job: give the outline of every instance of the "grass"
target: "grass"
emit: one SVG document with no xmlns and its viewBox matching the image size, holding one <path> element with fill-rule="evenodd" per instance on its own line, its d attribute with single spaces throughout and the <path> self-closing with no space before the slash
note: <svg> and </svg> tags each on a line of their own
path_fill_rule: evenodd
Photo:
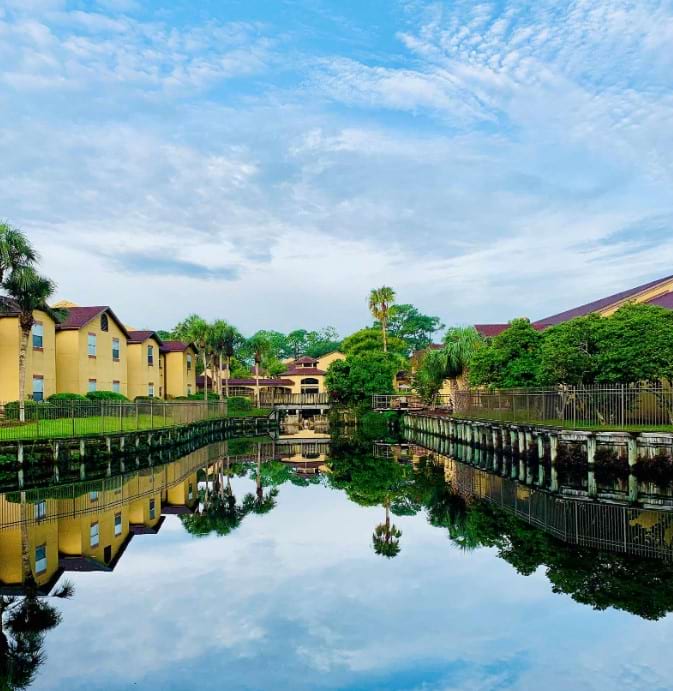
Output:
<svg viewBox="0 0 673 691">
<path fill-rule="evenodd" d="M 590 423 L 585 421 L 571 421 L 559 419 L 518 419 L 514 416 L 505 414 L 501 415 L 476 415 L 462 414 L 457 417 L 490 422 L 502 422 L 516 424 L 526 424 L 550 427 L 557 427 L 562 429 L 586 431 L 645 432 L 673 432 L 673 425 L 617 425 Z"/>
<path fill-rule="evenodd" d="M 20 424 L 0 426 L 0 441 L 8 441 L 69 438 L 116 433 L 165 429 L 187 423 L 168 418 L 165 426 L 162 414 L 153 416 L 142 414 L 137 417 L 120 418 L 116 416 L 97 416 L 77 418 L 60 418 Z M 230 411 L 227 418 L 269 417 L 271 409 L 253 409 L 247 410 L 236 410 Z"/>
</svg>

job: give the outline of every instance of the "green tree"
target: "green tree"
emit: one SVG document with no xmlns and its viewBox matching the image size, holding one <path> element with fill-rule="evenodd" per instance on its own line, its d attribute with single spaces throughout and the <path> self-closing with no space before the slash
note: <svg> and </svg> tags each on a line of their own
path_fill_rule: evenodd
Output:
<svg viewBox="0 0 673 691">
<path fill-rule="evenodd" d="M 14 270 L 31 267 L 37 261 L 38 257 L 36 252 L 23 232 L 16 228 L 4 222 L 0 222 L 0 286 L 3 286 L 5 282 Z"/>
<path fill-rule="evenodd" d="M 255 371 L 256 389 L 256 396 L 258 404 L 260 395 L 259 391 L 260 367 L 262 360 L 272 352 L 272 345 L 264 333 L 259 332 L 248 340 L 248 348 L 253 354 Z"/>
<path fill-rule="evenodd" d="M 372 536 L 372 540 L 375 553 L 388 558 L 392 558 L 398 555 L 400 551 L 400 539 L 403 533 L 390 521 L 390 499 L 384 500 L 385 514 L 385 521 L 377 525 Z"/>
<path fill-rule="evenodd" d="M 345 355 L 350 356 L 361 355 L 367 353 L 379 353 L 383 351 L 383 336 L 381 330 L 370 327 L 358 331 L 350 335 L 342 341 L 341 348 Z M 388 354 L 397 356 L 401 362 L 405 361 L 407 352 L 407 345 L 403 340 L 388 335 L 386 350 Z"/>
<path fill-rule="evenodd" d="M 338 332 L 331 325 L 317 331 L 308 331 L 306 337 L 306 344 L 304 354 L 310 357 L 318 358 L 326 354 L 340 349 L 341 343 Z"/>
<path fill-rule="evenodd" d="M 480 347 L 474 352 L 469 365 L 469 380 L 472 385 L 485 385 L 501 388 L 527 387 L 537 385 L 540 380 L 540 354 L 542 335 L 530 323 L 528 319 L 514 319 L 507 329 L 493 339 L 484 347 Z"/>
<path fill-rule="evenodd" d="M 388 323 L 388 331 L 389 335 L 403 340 L 407 346 L 407 354 L 409 355 L 416 351 L 424 349 L 431 344 L 433 335 L 444 327 L 439 317 L 422 314 L 416 307 L 410 304 L 394 304 L 389 308 Z M 374 322 L 374 328 L 383 329 L 380 321 Z"/>
<path fill-rule="evenodd" d="M 344 361 L 336 361 L 328 368 L 325 381 L 328 390 L 334 399 L 345 404 L 353 404 L 370 399 L 372 395 L 392 393 L 394 377 L 399 370 L 400 362 L 396 356 L 380 352 L 366 352 L 360 355 L 350 356 Z"/>
<path fill-rule="evenodd" d="M 192 314 L 176 326 L 173 331 L 173 338 L 183 341 L 195 343 L 201 356 L 202 369 L 204 377 L 204 400 L 208 400 L 208 379 L 207 375 L 208 363 L 210 352 L 210 327 L 206 320 L 197 314 Z"/>
<path fill-rule="evenodd" d="M 287 357 L 292 357 L 296 360 L 303 354 L 305 354 L 307 349 L 308 343 L 307 337 L 308 335 L 308 331 L 304 329 L 299 329 L 293 331 L 288 334 L 286 339 L 287 345 L 291 352 Z"/>
<path fill-rule="evenodd" d="M 383 346 L 383 353 L 387 352 L 387 334 L 389 315 L 391 307 L 395 300 L 395 292 L 391 287 L 383 286 L 379 288 L 371 290 L 368 300 L 369 309 L 374 319 L 380 323 L 381 327 Z"/>
<path fill-rule="evenodd" d="M 217 320 L 210 326 L 209 338 L 211 346 L 218 361 L 218 375 L 217 380 L 220 399 L 224 396 L 229 397 L 229 380 L 231 377 L 231 362 L 238 347 L 245 341 L 237 329 L 223 320 Z M 224 391 L 222 385 L 222 379 L 224 379 Z"/>
<path fill-rule="evenodd" d="M 55 289 L 55 284 L 50 280 L 41 276 L 31 267 L 15 268 L 5 281 L 4 286 L 10 296 L 15 302 L 19 310 L 20 342 L 18 367 L 19 365 L 19 420 L 25 423 L 26 373 L 26 358 L 31 329 L 35 323 L 34 314 L 35 310 L 51 311 L 47 304 Z"/>
</svg>

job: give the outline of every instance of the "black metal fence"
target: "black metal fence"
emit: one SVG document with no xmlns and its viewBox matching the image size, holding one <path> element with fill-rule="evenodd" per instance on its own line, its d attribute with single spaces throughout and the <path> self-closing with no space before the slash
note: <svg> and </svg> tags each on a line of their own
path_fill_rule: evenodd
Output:
<svg viewBox="0 0 673 691">
<path fill-rule="evenodd" d="M 522 422 L 556 425 L 564 427 L 613 427 L 617 428 L 640 427 L 673 427 L 673 390 L 667 383 L 598 386 L 563 386 L 545 389 L 516 389 L 489 391 L 475 390 L 459 391 L 454 394 L 454 414 L 461 416 L 509 422 Z"/>
<path fill-rule="evenodd" d="M 20 422 L 20 411 L 17 403 L 0 405 L 0 441 L 8 441 L 47 438 L 62 438 L 101 434 L 109 434 L 159 429 L 188 424 L 209 419 L 227 417 L 227 401 L 181 401 L 169 402 L 151 399 L 144 401 L 131 402 L 115 401 L 76 401 L 68 400 L 26 404 L 24 422 Z"/>
</svg>

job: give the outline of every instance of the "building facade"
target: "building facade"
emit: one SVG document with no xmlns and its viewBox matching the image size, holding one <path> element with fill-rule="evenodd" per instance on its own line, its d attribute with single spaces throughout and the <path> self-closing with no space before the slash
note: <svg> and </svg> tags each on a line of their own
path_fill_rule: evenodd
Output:
<svg viewBox="0 0 673 691">
<path fill-rule="evenodd" d="M 164 374 L 164 397 L 169 398 L 175 398 L 188 396 L 197 393 L 196 376 L 196 357 L 198 352 L 195 345 L 191 343 L 184 343 L 180 341 L 169 340 L 163 342 L 161 346 L 161 352 L 164 356 L 163 364 Z"/>
<path fill-rule="evenodd" d="M 163 344 L 155 331 L 129 331 L 128 350 L 127 354 L 128 364 L 128 397 L 132 400 L 139 397 L 164 398 L 165 386 L 165 354 L 162 350 Z"/>
</svg>

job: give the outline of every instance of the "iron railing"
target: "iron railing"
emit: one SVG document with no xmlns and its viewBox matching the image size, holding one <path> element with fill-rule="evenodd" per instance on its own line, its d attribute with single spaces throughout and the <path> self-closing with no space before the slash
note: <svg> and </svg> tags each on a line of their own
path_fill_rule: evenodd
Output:
<svg viewBox="0 0 673 691">
<path fill-rule="evenodd" d="M 438 409 L 450 409 L 452 404 L 451 396 L 447 395 L 436 395 L 431 402 L 424 402 L 421 397 L 415 394 L 392 394 L 388 395 L 372 395 L 372 408 L 379 411 L 386 410 L 427 409 L 427 408 Z"/>
<path fill-rule="evenodd" d="M 167 428 L 227 416 L 227 401 L 191 401 L 169 402 L 153 399 L 135 402 L 107 401 L 75 401 L 69 400 L 35 403 L 27 403 L 25 407 L 25 422 L 21 422 L 17 403 L 0 405 L 0 441 L 8 441 L 47 438 L 67 438 L 91 435 L 110 434 Z"/>
<path fill-rule="evenodd" d="M 552 425 L 577 428 L 590 427 L 627 428 L 631 427 L 668 428 L 673 427 L 673 387 L 664 383 L 648 384 L 630 384 L 603 386 L 563 386 L 545 389 L 518 389 L 489 391 L 475 390 L 454 392 L 454 415 L 501 421 Z"/>
</svg>

